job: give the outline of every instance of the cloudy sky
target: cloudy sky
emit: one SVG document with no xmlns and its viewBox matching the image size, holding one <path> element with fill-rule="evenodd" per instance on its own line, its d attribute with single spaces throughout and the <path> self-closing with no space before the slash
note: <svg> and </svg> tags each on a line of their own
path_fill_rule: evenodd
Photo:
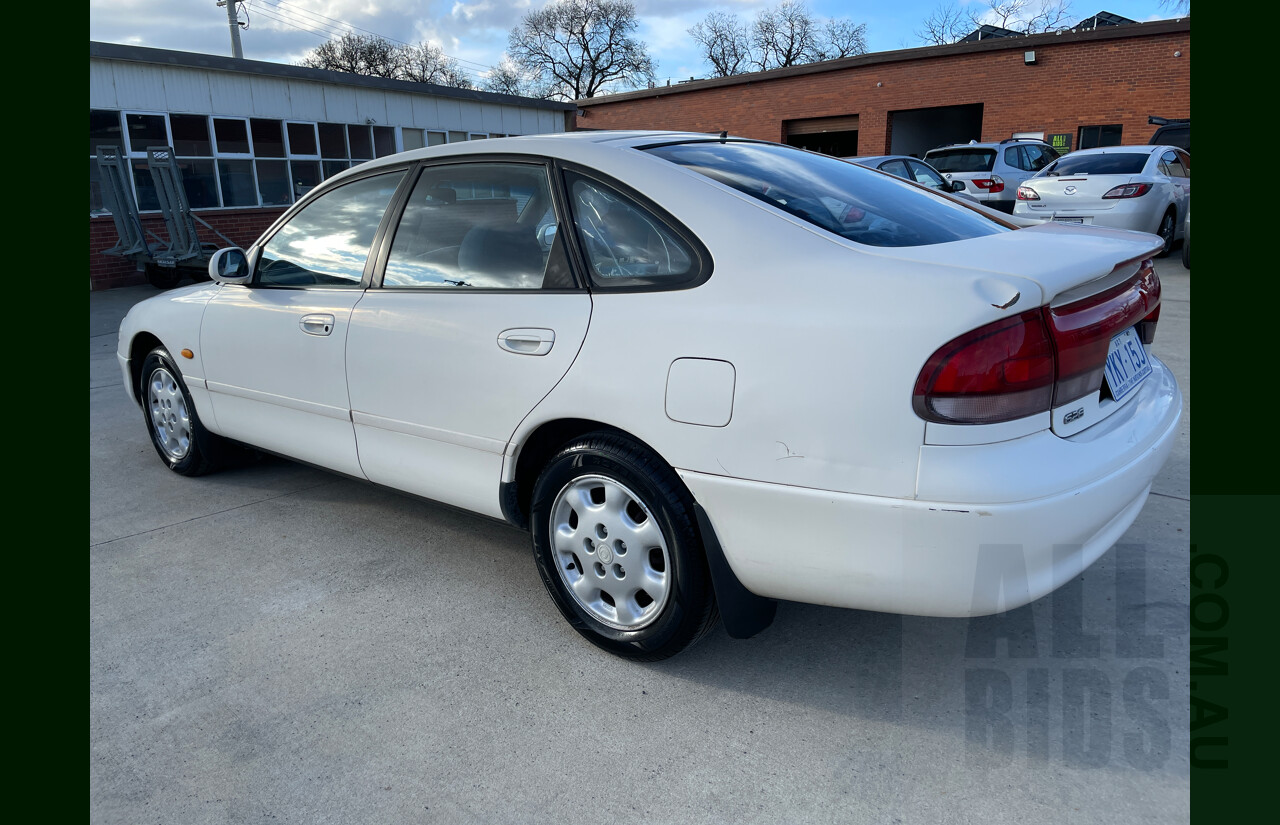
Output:
<svg viewBox="0 0 1280 825">
<path fill-rule="evenodd" d="M 247 11 L 250 27 L 241 33 L 245 58 L 293 64 L 312 48 L 344 31 L 375 34 L 408 44 L 428 40 L 438 44 L 474 75 L 481 75 L 501 59 L 509 31 L 531 7 L 543 5 L 546 0 L 244 0 L 239 8 Z M 225 9 L 217 6 L 214 0 L 90 0 L 90 39 L 186 51 L 230 55 L 230 38 Z M 639 34 L 658 63 L 659 81 L 706 76 L 708 71 L 686 31 L 713 10 L 731 11 L 748 20 L 758 9 L 775 4 L 776 0 L 634 0 L 640 23 Z M 923 19 L 944 0 L 899 0 L 893 3 L 854 0 L 809 0 L 810 7 L 821 17 L 847 17 L 867 24 L 868 50 L 880 51 L 924 45 L 915 33 Z M 1141 21 L 1171 17 L 1158 0 L 1072 0 L 1072 21 L 1105 10 Z M 958 3 L 982 4 L 985 0 L 954 0 Z"/>
</svg>

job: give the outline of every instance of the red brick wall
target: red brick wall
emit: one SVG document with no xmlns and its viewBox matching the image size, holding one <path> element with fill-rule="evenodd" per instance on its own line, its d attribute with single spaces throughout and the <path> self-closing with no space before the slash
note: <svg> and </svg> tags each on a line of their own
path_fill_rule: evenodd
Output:
<svg viewBox="0 0 1280 825">
<path fill-rule="evenodd" d="M 859 154 L 889 153 L 889 113 L 897 110 L 984 103 L 981 140 L 998 140 L 1020 131 L 1072 134 L 1074 147 L 1078 126 L 1121 123 L 1123 143 L 1133 144 L 1146 142 L 1156 127 L 1147 124 L 1147 116 L 1190 117 L 1190 34 L 1187 30 L 1092 41 L 1050 42 L 1034 37 L 1013 48 L 917 58 L 711 88 L 665 93 L 659 96 L 615 101 L 605 98 L 578 103 L 588 113 L 577 121 L 580 127 L 592 129 L 672 129 L 731 134 L 774 141 L 783 141 L 783 120 L 859 114 Z M 1035 48 L 1037 65 L 1024 65 L 1023 48 Z M 1147 24 L 1168 30 L 1169 24 Z"/>
<path fill-rule="evenodd" d="M 90 217 L 90 290 L 98 290 L 146 283 L 145 277 L 133 261 L 114 256 L 103 255 L 102 251 L 116 245 L 118 238 L 111 216 Z M 250 246 L 272 222 L 284 212 L 283 207 L 203 211 L 195 213 L 244 248 Z M 161 216 L 156 214 L 142 216 L 143 227 L 167 240 L 168 234 Z M 200 241 L 225 246 L 226 242 L 197 222 L 197 229 Z M 147 236 L 149 241 L 154 242 L 154 238 Z"/>
</svg>

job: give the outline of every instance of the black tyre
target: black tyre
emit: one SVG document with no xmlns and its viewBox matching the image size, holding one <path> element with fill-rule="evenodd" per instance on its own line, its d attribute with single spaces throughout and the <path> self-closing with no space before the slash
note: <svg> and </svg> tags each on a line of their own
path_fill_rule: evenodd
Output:
<svg viewBox="0 0 1280 825">
<path fill-rule="evenodd" d="M 1175 236 L 1176 216 L 1174 211 L 1171 209 L 1164 214 L 1157 229 L 1156 234 L 1160 236 L 1164 243 L 1162 249 L 1157 253 L 1156 257 L 1165 257 L 1169 255 L 1172 250 Z"/>
<path fill-rule="evenodd" d="M 562 448 L 543 468 L 533 491 L 531 517 L 534 551 L 539 572 L 550 595 L 569 623 L 588 640 L 611 653 L 638 660 L 655 661 L 674 655 L 702 637 L 718 619 L 710 575 L 693 516 L 693 500 L 673 470 L 650 451 L 631 440 L 612 433 L 598 432 L 583 436 Z"/>
<path fill-rule="evenodd" d="M 1183 242 L 1181 255 L 1182 259 L 1182 263 L 1185 268 L 1189 270 L 1190 268 L 1190 260 L 1189 255 L 1190 241 L 1188 236 Z"/>
<path fill-rule="evenodd" d="M 167 290 L 175 287 L 184 279 L 184 275 L 177 267 L 163 267 L 153 263 L 147 263 L 144 268 L 147 281 L 153 286 L 161 290 Z"/>
<path fill-rule="evenodd" d="M 217 469 L 226 446 L 222 438 L 206 430 L 201 423 L 180 373 L 165 348 L 156 348 L 147 355 L 142 367 L 140 393 L 146 427 L 157 453 L 171 470 L 184 476 L 199 476 Z"/>
</svg>

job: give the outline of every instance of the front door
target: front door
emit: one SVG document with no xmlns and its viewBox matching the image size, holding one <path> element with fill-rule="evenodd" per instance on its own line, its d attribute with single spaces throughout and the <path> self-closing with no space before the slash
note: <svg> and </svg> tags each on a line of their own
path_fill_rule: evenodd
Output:
<svg viewBox="0 0 1280 825">
<path fill-rule="evenodd" d="M 252 286 L 223 285 L 205 309 L 201 333 L 206 378 L 218 432 L 245 443 L 354 476 L 363 476 L 358 460 L 347 391 L 345 351 L 352 313 L 368 284 L 366 271 L 370 247 L 403 174 L 403 169 L 364 177 L 330 190 L 303 207 L 262 246 L 257 256 Z"/>
</svg>

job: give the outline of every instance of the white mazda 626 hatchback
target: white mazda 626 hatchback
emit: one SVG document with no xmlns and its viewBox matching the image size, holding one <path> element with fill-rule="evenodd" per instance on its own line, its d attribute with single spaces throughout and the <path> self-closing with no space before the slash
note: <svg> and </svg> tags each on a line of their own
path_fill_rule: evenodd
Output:
<svg viewBox="0 0 1280 825">
<path fill-rule="evenodd" d="M 1148 352 L 1159 314 L 1161 289 L 1150 259 L 1162 240 L 1148 233 L 1050 224 L 1025 229 L 925 187 L 843 161 L 776 144 L 691 133 L 591 132 L 441 145 L 368 162 L 325 181 L 291 208 L 249 250 L 223 249 L 210 262 L 211 280 L 138 303 L 122 322 L 117 357 L 160 458 L 183 476 L 206 473 L 238 443 L 510 522 L 531 531 L 536 569 L 566 620 L 589 641 L 622 656 L 659 660 L 688 646 L 722 617 L 729 635 L 745 638 L 769 624 L 777 599 L 930 616 L 974 616 L 1011 609 L 1042 596 L 1077 575 L 1116 542 L 1136 517 L 1170 449 L 1182 408 L 1171 372 Z"/>
</svg>

